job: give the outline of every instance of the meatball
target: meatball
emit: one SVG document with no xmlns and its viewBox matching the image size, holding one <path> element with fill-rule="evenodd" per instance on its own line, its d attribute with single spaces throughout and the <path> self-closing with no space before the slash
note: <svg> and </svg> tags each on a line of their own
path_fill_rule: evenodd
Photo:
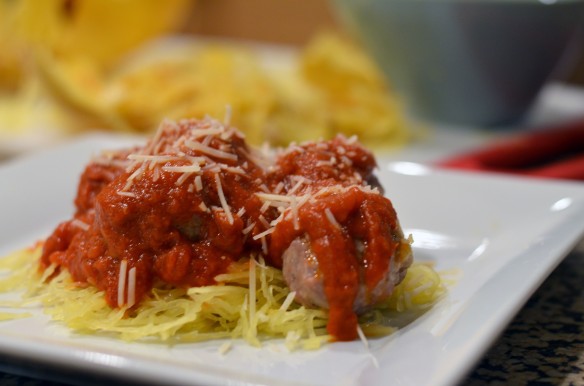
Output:
<svg viewBox="0 0 584 386">
<path fill-rule="evenodd" d="M 310 308 L 330 308 L 324 289 L 323 276 L 319 269 L 318 259 L 312 251 L 307 237 L 300 237 L 293 241 L 283 255 L 283 275 L 290 289 L 296 292 L 295 299 L 298 303 Z M 389 298 L 395 288 L 403 279 L 413 260 L 413 256 L 408 244 L 405 240 L 402 247 L 398 248 L 393 256 L 387 256 L 392 261 L 383 277 L 372 290 L 368 291 L 363 279 L 363 275 L 361 271 L 358 292 L 353 304 L 353 311 L 358 314 L 362 314 L 375 305 Z M 364 247 L 362 241 L 354 240 L 355 246 L 359 256 L 363 254 Z"/>
</svg>

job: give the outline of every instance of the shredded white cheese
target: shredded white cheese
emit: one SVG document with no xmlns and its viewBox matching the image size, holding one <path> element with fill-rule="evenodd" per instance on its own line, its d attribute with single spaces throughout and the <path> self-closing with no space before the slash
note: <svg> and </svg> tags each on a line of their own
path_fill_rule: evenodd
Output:
<svg viewBox="0 0 584 386">
<path fill-rule="evenodd" d="M 250 224 L 245 228 L 242 231 L 243 234 L 246 235 L 250 232 L 252 231 L 255 226 L 255 224 L 257 223 L 253 222 Z"/>
<path fill-rule="evenodd" d="M 272 227 L 258 234 L 253 237 L 254 240 L 259 240 L 257 239 L 263 238 L 268 235 L 274 232 L 275 228 Z"/>
<path fill-rule="evenodd" d="M 121 261 L 119 271 L 118 284 L 117 299 L 118 307 L 123 307 L 124 303 L 126 284 L 127 264 L 127 259 L 126 261 L 125 259 Z"/>
<path fill-rule="evenodd" d="M 195 186 L 197 192 L 199 192 L 203 189 L 202 178 L 200 175 L 197 175 L 195 178 L 194 182 Z"/>
<path fill-rule="evenodd" d="M 209 146 L 205 146 L 203 143 L 189 140 L 185 141 L 185 146 L 189 147 L 190 149 L 195 150 L 213 157 L 235 161 L 238 159 L 237 155 L 232 153 L 227 152 L 216 149 Z"/>
<path fill-rule="evenodd" d="M 134 198 L 136 198 L 136 194 L 132 192 L 121 191 L 117 191 L 116 194 L 122 196 Z"/>
<path fill-rule="evenodd" d="M 234 223 L 234 219 L 229 205 L 228 204 L 225 196 L 223 190 L 220 177 L 219 174 L 215 174 L 215 179 L 217 190 L 222 208 L 226 214 L 229 223 L 232 224 Z"/>
<path fill-rule="evenodd" d="M 135 298 L 136 282 L 136 267 L 132 267 L 128 272 L 128 287 L 127 308 L 131 307 L 135 304 L 136 296 Z"/>
<path fill-rule="evenodd" d="M 325 215 L 330 223 L 334 226 L 339 229 L 341 229 L 341 226 L 336 219 L 333 214 L 330 208 L 326 208 L 325 211 Z"/>
<path fill-rule="evenodd" d="M 78 219 L 74 219 L 71 221 L 71 225 L 75 226 L 85 231 L 89 230 L 90 226 L 90 225 Z"/>
</svg>

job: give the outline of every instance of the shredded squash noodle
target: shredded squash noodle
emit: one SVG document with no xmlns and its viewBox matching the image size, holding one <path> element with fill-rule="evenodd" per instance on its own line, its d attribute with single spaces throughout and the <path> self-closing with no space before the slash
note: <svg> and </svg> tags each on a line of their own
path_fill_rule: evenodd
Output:
<svg viewBox="0 0 584 386">
<path fill-rule="evenodd" d="M 126 341 L 151 341 L 175 343 L 223 339 L 242 339 L 254 346 L 260 346 L 262 341 L 272 338 L 283 338 L 287 349 L 317 349 L 332 338 L 325 332 L 329 313 L 325 310 L 304 308 L 294 301 L 294 292 L 290 292 L 279 269 L 268 266 L 252 257 L 233 264 L 229 272 L 216 277 L 217 285 L 184 289 L 155 287 L 149 297 L 135 309 L 112 309 L 106 303 L 103 293 L 92 286 L 83 286 L 73 282 L 67 270 L 56 272 L 53 266 L 41 274 L 37 267 L 42 247 L 38 246 L 11 254 L 0 260 L 0 292 L 24 291 L 20 299 L 15 301 L 0 301 L 0 322 L 33 316 L 30 312 L 22 312 L 41 304 L 45 313 L 80 334 L 98 334 L 114 336 Z M 365 335 L 370 337 L 388 335 L 396 329 L 391 324 L 391 316 L 402 312 L 427 309 L 442 296 L 445 290 L 439 275 L 432 267 L 422 263 L 414 263 L 401 284 L 397 286 L 390 300 L 360 318 L 360 326 Z"/>
</svg>

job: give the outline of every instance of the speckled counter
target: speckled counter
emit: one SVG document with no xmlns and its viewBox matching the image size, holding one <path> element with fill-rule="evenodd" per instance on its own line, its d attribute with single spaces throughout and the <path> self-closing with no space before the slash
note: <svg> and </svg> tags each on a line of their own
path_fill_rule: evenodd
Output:
<svg viewBox="0 0 584 386">
<path fill-rule="evenodd" d="M 561 385 L 584 386 L 584 240 L 556 269 L 532 297 L 477 366 L 461 384 L 465 386 L 490 385 Z M 0 357 L 0 371 L 16 372 L 20 374 L 33 374 L 42 380 L 0 372 L 0 386 L 22 385 L 31 386 L 56 386 L 66 384 L 47 380 L 56 376 L 74 384 L 86 385 L 91 384 L 95 385 L 106 384 L 110 386 L 118 385 L 115 381 L 90 378 L 79 378 L 83 374 L 54 374 L 49 371 L 22 363 L 7 363 Z"/>
<path fill-rule="evenodd" d="M 532 297 L 468 378 L 463 384 L 473 386 L 486 384 L 497 385 L 584 385 L 584 242 L 582 242 L 556 269 Z"/>
</svg>

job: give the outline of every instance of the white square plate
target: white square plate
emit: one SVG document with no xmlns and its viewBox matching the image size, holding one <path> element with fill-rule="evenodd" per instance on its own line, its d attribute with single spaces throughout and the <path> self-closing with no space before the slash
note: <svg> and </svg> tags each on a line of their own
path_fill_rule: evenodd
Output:
<svg viewBox="0 0 584 386">
<path fill-rule="evenodd" d="M 38 309 L 32 318 L 0 323 L 0 354 L 60 368 L 77 370 L 134 380 L 167 384 L 202 384 L 387 385 L 448 385 L 461 380 L 538 286 L 584 234 L 584 184 L 435 170 L 418 164 L 380 160 L 379 178 L 397 210 L 406 233 L 413 233 L 415 258 L 420 261 L 435 261 L 438 269 L 454 269 L 460 272 L 460 279 L 449 291 L 448 296 L 429 311 L 389 337 L 370 340 L 369 350 L 361 342 L 335 343 L 313 352 L 287 352 L 279 342 L 269 343 L 258 349 L 237 341 L 225 356 L 218 349 L 223 342 L 208 342 L 171 347 L 161 344 L 126 343 L 102 337 L 79 336 L 50 321 Z M 99 150 L 129 145 L 137 140 L 94 135 L 28 158 L 0 167 L 0 256 L 29 245 L 50 233 L 57 223 L 71 217 L 78 178 L 90 156 Z"/>
</svg>

